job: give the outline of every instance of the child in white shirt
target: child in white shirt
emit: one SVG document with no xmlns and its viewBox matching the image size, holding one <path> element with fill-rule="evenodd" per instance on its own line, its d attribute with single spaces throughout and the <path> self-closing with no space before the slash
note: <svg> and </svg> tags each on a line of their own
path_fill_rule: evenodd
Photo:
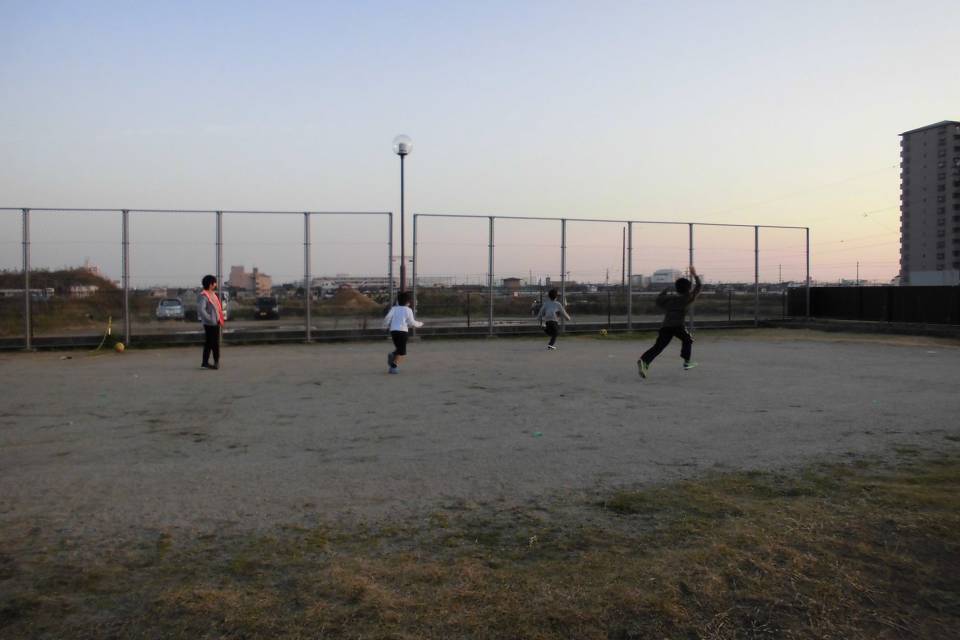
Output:
<svg viewBox="0 0 960 640">
<path fill-rule="evenodd" d="M 416 320 L 410 305 L 410 295 L 406 292 L 400 292 L 397 297 L 397 303 L 390 310 L 385 317 L 383 323 L 384 328 L 389 328 L 391 337 L 396 349 L 388 354 L 389 374 L 399 374 L 399 369 L 398 365 L 402 358 L 406 356 L 406 349 L 409 327 L 421 328 L 424 324 Z"/>
</svg>

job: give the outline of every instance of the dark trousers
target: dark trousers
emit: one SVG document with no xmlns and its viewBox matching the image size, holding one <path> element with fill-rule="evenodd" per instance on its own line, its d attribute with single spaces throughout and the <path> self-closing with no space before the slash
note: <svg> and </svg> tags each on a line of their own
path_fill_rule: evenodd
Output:
<svg viewBox="0 0 960 640">
<path fill-rule="evenodd" d="M 554 345 L 556 341 L 559 334 L 559 326 L 558 322 L 554 321 L 546 321 L 544 328 L 545 333 L 550 337 L 549 345 Z"/>
<path fill-rule="evenodd" d="M 206 365 L 209 364 L 209 357 L 212 351 L 214 360 L 214 364 L 218 364 L 220 355 L 220 346 L 219 342 L 220 336 L 220 327 L 216 326 L 204 325 L 205 337 L 205 341 L 203 351 L 202 364 Z"/>
<path fill-rule="evenodd" d="M 671 341 L 674 336 L 678 338 L 682 341 L 681 356 L 685 361 L 691 359 L 693 339 L 684 326 L 665 326 L 660 328 L 656 343 L 642 355 L 641 359 L 648 365 L 658 356 Z"/>
<path fill-rule="evenodd" d="M 407 356 L 406 347 L 408 339 L 408 331 L 391 331 L 390 333 L 395 349 L 392 355 L 399 356 Z"/>
</svg>

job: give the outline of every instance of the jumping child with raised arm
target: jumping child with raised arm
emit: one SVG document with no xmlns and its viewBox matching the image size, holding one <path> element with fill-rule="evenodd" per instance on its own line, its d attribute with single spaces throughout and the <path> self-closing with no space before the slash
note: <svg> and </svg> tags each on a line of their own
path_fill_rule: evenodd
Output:
<svg viewBox="0 0 960 640">
<path fill-rule="evenodd" d="M 678 278 L 675 283 L 676 295 L 670 295 L 670 288 L 664 289 L 656 299 L 656 305 L 665 311 L 665 316 L 655 344 L 643 354 L 637 363 L 640 376 L 646 378 L 651 363 L 658 356 L 675 336 L 682 341 L 681 354 L 684 369 L 689 370 L 697 365 L 691 361 L 693 339 L 684 325 L 686 315 L 689 308 L 700 294 L 702 287 L 701 279 L 691 264 L 690 273 L 696 284 L 691 288 L 691 281 L 686 278 Z"/>
<path fill-rule="evenodd" d="M 396 305 L 392 307 L 385 317 L 383 323 L 384 328 L 389 328 L 391 337 L 396 349 L 388 354 L 389 374 L 399 374 L 399 369 L 398 365 L 402 358 L 406 356 L 406 349 L 409 327 L 421 328 L 424 324 L 416 320 L 410 305 L 410 295 L 406 292 L 400 292 L 397 297 Z"/>
</svg>

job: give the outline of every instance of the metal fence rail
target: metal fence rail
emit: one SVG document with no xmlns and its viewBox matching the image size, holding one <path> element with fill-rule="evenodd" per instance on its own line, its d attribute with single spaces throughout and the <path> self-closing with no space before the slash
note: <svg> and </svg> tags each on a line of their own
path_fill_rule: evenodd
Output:
<svg viewBox="0 0 960 640">
<path fill-rule="evenodd" d="M 783 317 L 786 298 L 767 295 L 761 291 L 761 231 L 766 230 L 783 230 L 794 241 L 793 232 L 803 232 L 802 246 L 796 242 L 797 255 L 796 282 L 802 271 L 804 303 L 799 314 L 792 297 L 790 308 L 794 315 L 810 316 L 810 230 L 806 227 L 641 220 L 626 220 L 559 217 L 510 216 L 446 213 L 418 213 L 413 215 L 411 291 L 419 311 L 418 289 L 423 281 L 421 237 L 425 220 L 444 218 L 474 221 L 483 228 L 475 230 L 477 246 L 484 246 L 483 292 L 475 291 L 473 301 L 470 292 L 463 288 L 447 290 L 448 297 L 466 291 L 466 301 L 458 301 L 456 309 L 437 312 L 436 326 L 485 326 L 491 336 L 498 326 L 504 329 L 516 325 L 523 318 L 529 321 L 530 313 L 517 313 L 517 300 L 511 301 L 499 290 L 495 262 L 509 260 L 511 247 L 522 247 L 513 236 L 523 236 L 523 230 L 539 222 L 543 229 L 556 229 L 556 235 L 547 230 L 546 248 L 559 250 L 558 260 L 560 273 L 559 290 L 561 298 L 575 300 L 582 313 L 574 323 L 597 324 L 630 330 L 637 323 L 650 323 L 650 307 L 644 293 L 634 287 L 635 264 L 637 260 L 650 259 L 652 243 L 657 243 L 655 229 L 676 229 L 675 244 L 684 244 L 682 256 L 694 265 L 699 250 L 701 262 L 724 241 L 715 239 L 725 233 L 722 229 L 743 230 L 737 237 L 744 246 L 736 249 L 739 270 L 746 266 L 746 235 L 752 228 L 752 297 L 742 288 L 723 300 L 706 295 L 699 306 L 698 317 L 710 322 L 735 321 L 741 324 L 751 318 L 749 308 L 752 303 L 752 320 L 755 325 L 764 317 Z M 131 311 L 132 304 L 143 315 L 146 289 L 136 289 L 137 299 L 131 300 L 135 277 L 143 279 L 149 274 L 137 272 L 136 259 L 150 251 L 132 240 L 140 222 L 139 217 L 148 214 L 205 214 L 213 227 L 209 241 L 182 241 L 179 236 L 168 242 L 149 240 L 141 241 L 145 245 L 177 245 L 176 250 L 182 250 L 189 245 L 211 246 L 212 271 L 220 283 L 224 283 L 224 229 L 231 226 L 230 217 L 252 214 L 270 216 L 302 216 L 302 238 L 298 238 L 297 226 L 272 224 L 267 226 L 284 231 L 273 244 L 302 244 L 302 272 L 288 261 L 286 276 L 292 281 L 304 283 L 304 301 L 291 299 L 293 324 L 283 320 L 282 339 L 311 340 L 330 336 L 330 331 L 343 331 L 330 308 L 312 305 L 311 287 L 314 281 L 315 245 L 343 243 L 338 238 L 343 229 L 337 226 L 329 243 L 312 237 L 321 228 L 312 224 L 315 220 L 338 216 L 386 218 L 385 258 L 390 301 L 395 299 L 393 212 L 299 211 L 224 209 L 96 209 L 88 208 L 0 207 L 0 211 L 21 218 L 21 263 L 23 288 L 22 307 L 23 336 L 20 345 L 28 350 L 36 346 L 35 322 L 49 321 L 56 306 L 45 306 L 47 313 L 33 313 L 31 277 L 32 266 L 31 243 L 36 242 L 38 247 L 61 242 L 37 240 L 31 236 L 31 216 L 42 212 L 36 232 L 43 238 L 44 220 L 50 229 L 57 229 L 62 224 L 55 214 L 108 214 L 97 218 L 101 228 L 117 229 L 119 233 L 119 292 L 112 288 L 104 300 L 115 320 L 122 317 L 122 331 L 124 343 L 147 338 L 141 331 L 158 331 L 150 324 L 135 326 L 133 321 L 142 322 Z M 595 296 L 571 286 L 572 278 L 568 278 L 572 250 L 574 264 L 589 252 L 583 243 L 585 223 L 604 225 L 622 225 L 622 289 L 610 288 Z M 359 244 L 376 245 L 367 257 L 379 263 L 379 241 L 366 242 L 371 229 L 380 229 L 376 222 Z M 616 234 L 617 255 L 616 266 L 620 268 L 621 234 L 618 230 Z M 365 330 L 367 321 L 357 318 L 353 331 Z M 239 245 L 272 244 L 265 238 L 259 238 L 255 244 L 240 240 Z M 678 247 L 673 247 L 670 260 L 681 260 Z M 117 247 L 116 241 L 103 242 L 95 235 L 93 242 Z M 157 219 L 146 216 L 149 220 L 141 228 L 148 230 Z M 16 342 L 16 336 L 3 340 L 6 347 Z M 302 334 L 295 323 L 302 312 Z M 160 232 L 177 226 L 161 223 Z M 41 343 L 50 345 L 52 338 L 40 338 Z M 295 255 L 291 246 L 284 259 Z M 329 259 L 338 253 L 320 253 Z M 529 290 L 523 303 L 530 304 Z M 372 315 L 378 310 L 371 308 L 366 315 Z M 803 267 L 798 266 L 802 255 Z M 422 310 L 429 311 L 429 303 Z M 482 301 L 483 308 L 475 307 Z"/>
<path fill-rule="evenodd" d="M 224 217 L 241 214 L 252 214 L 286 216 L 303 216 L 303 281 L 306 294 L 304 302 L 304 335 L 307 342 L 312 340 L 311 287 L 311 218 L 325 216 L 382 216 L 386 218 L 386 267 L 390 298 L 394 298 L 393 255 L 393 212 L 245 210 L 169 209 L 94 209 L 90 208 L 0 207 L 0 211 L 19 212 L 21 217 L 22 240 L 23 306 L 23 348 L 30 350 L 34 347 L 31 308 L 31 242 L 31 212 L 91 214 L 95 213 L 118 215 L 121 237 L 122 330 L 124 342 L 129 343 L 135 337 L 131 325 L 131 259 L 133 251 L 131 244 L 131 225 L 135 230 L 137 214 L 212 214 L 215 218 L 214 269 L 218 282 L 223 283 L 223 239 Z"/>
<path fill-rule="evenodd" d="M 495 224 L 497 220 L 559 221 L 560 278 L 559 293 L 561 299 L 567 299 L 567 223 L 575 222 L 625 224 L 627 228 L 625 241 L 626 299 L 626 328 L 632 330 L 634 314 L 633 268 L 634 264 L 634 229 L 636 225 L 670 225 L 687 228 L 688 245 L 687 250 L 689 264 L 694 266 L 695 254 L 695 229 L 700 228 L 730 228 L 753 229 L 753 319 L 755 327 L 759 324 L 761 313 L 760 261 L 760 229 L 778 229 L 804 232 L 804 263 L 805 267 L 804 286 L 806 305 L 803 316 L 810 317 L 810 227 L 775 225 L 758 225 L 640 220 L 592 219 L 584 218 L 516 216 L 446 213 L 416 213 L 413 217 L 413 267 L 412 290 L 416 301 L 418 284 L 418 247 L 420 243 L 418 235 L 419 222 L 420 218 L 433 219 L 438 218 L 488 220 L 487 242 L 488 246 L 487 269 L 486 276 L 489 301 L 487 323 L 490 335 L 494 335 L 494 301 L 496 296 L 495 277 Z M 690 322 L 694 323 L 692 311 Z"/>
</svg>

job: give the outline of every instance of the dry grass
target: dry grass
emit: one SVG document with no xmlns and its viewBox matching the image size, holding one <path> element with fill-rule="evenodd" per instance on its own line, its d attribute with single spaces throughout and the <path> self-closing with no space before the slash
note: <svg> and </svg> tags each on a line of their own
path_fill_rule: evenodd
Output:
<svg viewBox="0 0 960 640">
<path fill-rule="evenodd" d="M 620 491 L 580 505 L 556 504 L 535 509 L 492 510 L 478 505 L 440 511 L 421 521 L 377 527 L 279 528 L 268 536 L 208 535 L 189 540 L 162 534 L 100 550 L 76 541 L 45 539 L 35 531 L 4 531 L 0 548 L 0 636 L 78 638 L 949 638 L 960 623 L 960 456 L 929 459 L 913 455 L 896 462 L 816 467 L 792 474 L 730 473 L 645 489 Z"/>
</svg>

